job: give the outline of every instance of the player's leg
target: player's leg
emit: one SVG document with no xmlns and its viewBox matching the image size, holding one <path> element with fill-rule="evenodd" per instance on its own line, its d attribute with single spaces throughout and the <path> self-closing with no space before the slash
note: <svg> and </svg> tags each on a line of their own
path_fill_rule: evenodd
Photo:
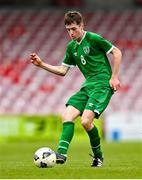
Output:
<svg viewBox="0 0 142 180">
<path fill-rule="evenodd" d="M 102 164 L 103 157 L 101 149 L 100 138 L 98 131 L 98 130 L 93 123 L 94 118 L 98 118 L 100 115 L 106 108 L 108 104 L 113 93 L 111 89 L 108 88 L 104 89 L 105 88 L 101 89 L 102 88 L 94 90 L 89 99 L 87 103 L 81 119 L 83 127 L 84 127 L 88 134 L 93 153 L 94 153 L 94 157 L 92 166 L 101 166 Z"/>
<path fill-rule="evenodd" d="M 95 117 L 95 113 L 91 110 L 84 110 L 81 120 L 82 125 L 86 131 L 89 137 L 91 146 L 93 153 L 93 161 L 92 166 L 98 167 L 102 165 L 103 159 L 103 155 L 101 149 L 100 138 L 98 130 L 94 124 L 93 123 Z"/>
<path fill-rule="evenodd" d="M 59 142 L 59 143 L 56 156 L 57 156 L 57 158 L 56 162 L 61 164 L 65 162 L 67 157 L 67 153 L 69 146 L 70 143 L 73 137 L 74 133 L 74 121 L 76 118 L 76 117 L 80 115 L 80 111 L 74 107 L 70 105 L 68 105 L 63 115 L 63 127 L 61 135 Z"/>
<path fill-rule="evenodd" d="M 73 95 L 68 101 L 66 105 L 67 107 L 63 115 L 63 128 L 59 142 L 58 150 L 57 151 L 59 155 L 64 155 L 64 157 L 66 157 L 70 142 L 71 142 L 74 132 L 74 121 L 78 115 L 82 114 L 82 113 L 86 105 L 88 98 L 85 94 L 83 90 L 80 90 L 80 91 Z M 57 161 L 57 163 L 63 163 L 66 161 Z"/>
</svg>

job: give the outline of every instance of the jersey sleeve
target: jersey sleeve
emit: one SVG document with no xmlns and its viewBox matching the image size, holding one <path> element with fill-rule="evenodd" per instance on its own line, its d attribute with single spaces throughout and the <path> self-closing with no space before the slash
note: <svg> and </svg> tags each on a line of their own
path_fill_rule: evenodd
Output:
<svg viewBox="0 0 142 180">
<path fill-rule="evenodd" d="M 101 36 L 100 35 L 96 35 L 95 40 L 97 44 L 96 44 L 100 50 L 104 51 L 106 54 L 109 54 L 112 50 L 114 48 L 113 44 L 109 41 L 105 39 Z"/>
<path fill-rule="evenodd" d="M 72 67 L 76 66 L 76 63 L 75 62 L 71 51 L 71 47 L 68 45 L 66 49 L 66 52 L 63 59 L 62 65 L 64 65 L 68 67 Z"/>
</svg>

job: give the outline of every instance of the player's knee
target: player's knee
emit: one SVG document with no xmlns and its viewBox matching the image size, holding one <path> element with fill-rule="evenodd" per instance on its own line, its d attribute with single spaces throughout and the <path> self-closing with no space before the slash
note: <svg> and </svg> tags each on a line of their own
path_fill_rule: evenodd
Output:
<svg viewBox="0 0 142 180">
<path fill-rule="evenodd" d="M 81 123 L 85 130 L 87 130 L 87 131 L 91 129 L 92 125 L 92 123 L 90 123 L 89 119 L 85 118 L 81 118 Z"/>
<path fill-rule="evenodd" d="M 81 122 L 82 126 L 86 129 L 88 127 L 88 123 L 87 122 L 82 120 Z"/>
<path fill-rule="evenodd" d="M 64 113 L 62 116 L 62 120 L 63 122 L 72 121 L 74 120 L 73 116 L 69 113 Z"/>
<path fill-rule="evenodd" d="M 72 121 L 73 121 L 80 115 L 80 111 L 72 106 L 67 106 L 67 107 L 62 115 L 63 122 Z"/>
</svg>

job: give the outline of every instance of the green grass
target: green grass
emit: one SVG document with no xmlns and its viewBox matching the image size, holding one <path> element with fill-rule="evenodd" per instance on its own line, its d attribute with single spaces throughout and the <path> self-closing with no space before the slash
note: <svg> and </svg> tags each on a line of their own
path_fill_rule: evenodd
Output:
<svg viewBox="0 0 142 180">
<path fill-rule="evenodd" d="M 70 147 L 68 161 L 63 165 L 57 165 L 53 168 L 47 169 L 37 168 L 33 163 L 33 154 L 39 147 L 46 146 L 50 147 L 54 149 L 56 146 L 57 142 L 44 142 L 46 141 L 38 142 L 22 142 L 0 143 L 0 178 L 3 179 L 53 179 L 70 179 L 68 178 L 77 179 L 99 179 L 99 178 L 103 179 L 107 178 L 110 179 L 114 179 L 120 178 L 125 179 L 142 178 L 142 143 L 109 143 L 103 142 L 103 146 L 105 157 L 104 166 L 100 168 L 90 168 L 91 158 L 89 155 L 90 152 L 88 139 L 84 138 L 84 140 L 77 138 L 79 139 L 74 139 Z"/>
</svg>

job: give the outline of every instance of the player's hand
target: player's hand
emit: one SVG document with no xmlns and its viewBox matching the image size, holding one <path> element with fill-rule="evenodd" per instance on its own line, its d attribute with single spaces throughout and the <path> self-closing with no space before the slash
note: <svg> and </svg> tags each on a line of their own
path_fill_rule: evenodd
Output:
<svg viewBox="0 0 142 180">
<path fill-rule="evenodd" d="M 30 55 L 30 59 L 31 63 L 32 63 L 37 66 L 40 66 L 42 62 L 42 61 L 37 54 L 33 53 Z"/>
<path fill-rule="evenodd" d="M 117 78 L 112 77 L 109 82 L 111 87 L 114 91 L 117 91 L 121 86 L 119 79 Z"/>
</svg>

